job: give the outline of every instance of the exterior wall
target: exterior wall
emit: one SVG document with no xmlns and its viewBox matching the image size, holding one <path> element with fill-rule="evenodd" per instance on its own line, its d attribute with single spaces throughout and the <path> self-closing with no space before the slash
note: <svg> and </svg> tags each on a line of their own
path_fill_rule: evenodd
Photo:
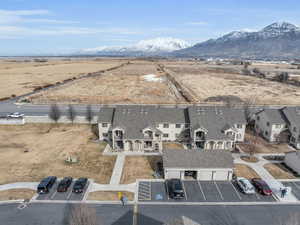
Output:
<svg viewBox="0 0 300 225">
<path fill-rule="evenodd" d="M 175 178 L 180 179 L 184 179 L 184 172 L 187 171 L 197 171 L 197 180 L 207 181 L 214 180 L 218 181 L 232 180 L 233 169 L 228 168 L 220 169 L 198 169 L 178 168 L 165 168 L 164 171 L 165 179 L 170 179 Z"/>
<path fill-rule="evenodd" d="M 287 153 L 285 157 L 285 161 L 284 159 L 285 164 L 299 174 L 300 174 L 300 153 L 298 152 L 295 152 L 291 153 Z"/>
<path fill-rule="evenodd" d="M 255 127 L 263 137 L 269 141 L 271 141 L 272 129 L 271 123 L 268 127 L 267 124 L 267 122 L 269 122 L 265 114 L 265 112 L 262 112 L 257 115 L 256 114 L 255 121 Z"/>
<path fill-rule="evenodd" d="M 238 131 L 236 135 L 236 141 L 239 142 L 244 142 L 245 135 L 246 125 L 247 124 L 240 124 L 243 126 L 240 128 L 239 129 L 236 123 L 235 126 L 235 127 L 237 130 Z"/>
<path fill-rule="evenodd" d="M 111 128 L 111 124 L 110 123 L 106 123 L 107 125 L 107 127 L 103 127 L 103 123 L 104 123 L 106 122 L 101 123 L 103 122 L 98 122 L 99 136 L 99 140 L 103 141 L 104 140 L 109 140 L 109 132 Z M 105 135 L 105 134 L 107 134 L 106 138 Z"/>
<path fill-rule="evenodd" d="M 295 128 L 295 126 L 291 125 L 290 124 L 289 129 L 290 130 L 292 137 L 291 135 L 290 144 L 292 144 L 296 149 L 300 149 L 300 127 L 296 127 L 296 131 Z"/>
<path fill-rule="evenodd" d="M 274 142 L 278 141 L 276 140 L 278 135 L 280 135 L 280 133 L 286 129 L 286 126 L 283 124 L 274 124 L 270 125 L 271 127 L 270 142 Z"/>
<path fill-rule="evenodd" d="M 159 123 L 157 126 L 158 129 L 164 134 L 168 134 L 168 137 L 163 137 L 163 134 L 162 136 L 162 140 L 165 141 L 175 141 L 177 140 L 177 136 L 175 135 L 180 135 L 186 129 L 184 123 L 177 123 L 182 125 L 181 126 L 180 128 L 176 128 L 176 124 L 167 123 L 165 124 L 169 124 L 169 128 L 164 128 L 164 123 Z"/>
</svg>

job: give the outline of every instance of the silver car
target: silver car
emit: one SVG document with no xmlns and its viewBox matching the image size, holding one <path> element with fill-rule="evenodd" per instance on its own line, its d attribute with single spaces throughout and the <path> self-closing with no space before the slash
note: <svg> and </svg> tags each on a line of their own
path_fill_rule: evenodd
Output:
<svg viewBox="0 0 300 225">
<path fill-rule="evenodd" d="M 248 194 L 255 194 L 255 189 L 254 187 L 248 179 L 242 177 L 238 177 L 237 179 L 237 183 L 240 188 L 241 189 L 243 193 Z"/>
</svg>

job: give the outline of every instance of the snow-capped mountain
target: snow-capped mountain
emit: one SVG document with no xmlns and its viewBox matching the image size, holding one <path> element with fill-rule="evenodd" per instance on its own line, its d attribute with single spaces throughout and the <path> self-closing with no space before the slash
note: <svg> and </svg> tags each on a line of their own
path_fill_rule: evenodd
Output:
<svg viewBox="0 0 300 225">
<path fill-rule="evenodd" d="M 253 32 L 241 31 L 235 31 L 227 34 L 217 39 L 211 39 L 207 41 L 182 50 L 176 51 L 173 53 L 177 56 L 186 57 L 184 56 L 193 57 L 212 57 L 235 58 L 254 58 L 258 59 L 275 58 L 291 58 L 300 57 L 300 28 L 290 23 L 284 22 L 276 22 L 258 31 Z"/>
<path fill-rule="evenodd" d="M 159 55 L 186 48 L 191 46 L 186 41 L 178 39 L 172 38 L 154 38 L 156 39 L 144 40 L 140 41 L 134 45 L 126 46 L 105 46 L 87 49 L 84 49 L 79 52 L 82 54 L 105 55 L 120 56 L 125 56 L 129 55 L 130 56 L 153 55 Z"/>
</svg>

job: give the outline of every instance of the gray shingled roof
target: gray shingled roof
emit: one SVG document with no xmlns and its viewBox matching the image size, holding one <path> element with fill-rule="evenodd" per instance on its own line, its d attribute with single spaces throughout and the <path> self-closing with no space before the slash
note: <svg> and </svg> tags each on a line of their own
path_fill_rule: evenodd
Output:
<svg viewBox="0 0 300 225">
<path fill-rule="evenodd" d="M 284 118 L 284 115 L 282 114 L 280 109 L 265 109 L 260 112 L 256 114 L 260 114 L 264 112 L 268 120 L 271 124 L 284 124 L 286 122 Z"/>
<path fill-rule="evenodd" d="M 98 115 L 98 122 L 102 122 L 111 123 L 113 118 L 114 108 L 108 107 L 101 107 L 99 112 Z"/>
<path fill-rule="evenodd" d="M 289 122 L 291 124 L 294 126 L 300 127 L 300 107 L 286 107 L 282 109 L 282 111 L 284 114 L 286 118 Z"/>
<path fill-rule="evenodd" d="M 190 169 L 203 168 L 234 168 L 233 158 L 230 152 L 227 151 L 217 150 L 201 151 L 193 150 L 163 150 L 163 164 L 165 168 L 186 168 Z"/>
<path fill-rule="evenodd" d="M 205 106 L 207 107 L 199 106 L 188 107 L 188 111 L 191 124 L 195 125 L 191 129 L 192 134 L 198 127 L 204 127 L 208 131 L 206 135 L 206 140 L 221 140 L 219 139 L 225 140 L 229 140 L 230 138 L 224 134 L 224 128 L 227 127 L 227 129 L 232 128 L 234 124 L 246 124 L 246 121 L 244 111 L 241 109 L 232 109 L 224 107 L 217 107 Z"/>
<path fill-rule="evenodd" d="M 117 106 L 114 115 L 113 128 L 118 127 L 126 127 L 125 138 L 128 139 L 144 139 L 142 130 L 148 127 L 156 128 L 157 123 L 187 123 L 186 112 L 185 114 L 186 109 L 180 108 L 163 107 L 149 106 Z"/>
</svg>

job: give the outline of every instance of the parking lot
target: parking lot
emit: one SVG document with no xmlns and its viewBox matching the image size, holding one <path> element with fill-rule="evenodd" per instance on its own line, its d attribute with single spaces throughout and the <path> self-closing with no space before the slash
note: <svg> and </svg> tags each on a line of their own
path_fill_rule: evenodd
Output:
<svg viewBox="0 0 300 225">
<path fill-rule="evenodd" d="M 185 198 L 180 200 L 174 200 L 169 198 L 168 191 L 166 187 L 164 182 L 142 182 L 142 186 L 139 186 L 138 198 L 140 202 L 145 202 L 149 201 L 156 202 L 172 202 L 176 201 L 187 202 L 273 202 L 276 200 L 271 196 L 264 196 L 259 194 L 247 195 L 239 191 L 239 187 L 233 182 L 225 181 L 183 181 L 183 186 L 185 194 Z"/>
<path fill-rule="evenodd" d="M 45 194 L 39 194 L 36 200 L 64 200 L 75 201 L 79 201 L 83 200 L 84 197 L 90 183 L 89 180 L 85 187 L 83 192 L 81 193 L 74 193 L 72 192 L 73 186 L 76 180 L 73 180 L 72 183 L 68 189 L 67 192 L 57 192 L 57 190 L 58 184 L 60 180 L 57 180 L 50 190 L 49 193 Z"/>
<path fill-rule="evenodd" d="M 291 182 L 282 182 L 286 187 L 290 187 L 292 188 L 292 192 L 299 201 L 300 199 L 300 181 L 295 182 L 289 181 Z"/>
</svg>

